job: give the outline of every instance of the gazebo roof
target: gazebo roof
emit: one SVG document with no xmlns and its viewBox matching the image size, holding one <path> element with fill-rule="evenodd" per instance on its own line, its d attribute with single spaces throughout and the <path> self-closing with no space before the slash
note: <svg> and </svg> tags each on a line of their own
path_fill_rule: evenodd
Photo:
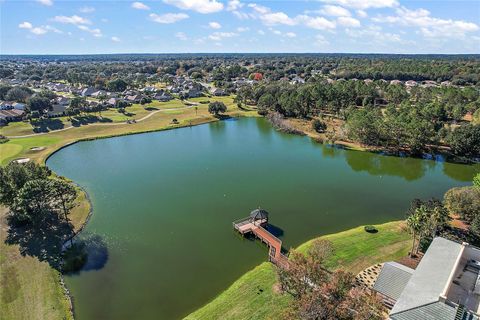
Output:
<svg viewBox="0 0 480 320">
<path fill-rule="evenodd" d="M 268 219 L 268 215 L 269 215 L 267 211 L 259 208 L 254 210 L 250 213 L 250 217 L 255 220 L 257 220 Z"/>
</svg>

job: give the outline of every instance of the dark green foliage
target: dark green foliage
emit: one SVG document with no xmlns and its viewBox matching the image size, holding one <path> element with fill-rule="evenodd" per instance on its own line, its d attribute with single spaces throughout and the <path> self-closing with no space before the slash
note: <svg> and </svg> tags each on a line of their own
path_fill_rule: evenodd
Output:
<svg viewBox="0 0 480 320">
<path fill-rule="evenodd" d="M 22 102 L 26 102 L 29 97 L 33 94 L 33 91 L 27 87 L 19 86 L 18 86 L 11 88 L 5 95 L 5 100 L 12 101 Z"/>
<path fill-rule="evenodd" d="M 447 139 L 451 147 L 453 153 L 460 156 L 475 157 L 480 157 L 480 125 L 469 125 L 463 125 L 453 130 Z"/>
<path fill-rule="evenodd" d="M 369 225 L 368 225 L 364 227 L 364 230 L 369 233 L 377 233 L 378 231 L 378 230 L 375 226 Z"/>
<path fill-rule="evenodd" d="M 218 101 L 214 101 L 214 102 L 209 103 L 208 108 L 209 113 L 213 114 L 216 116 L 217 116 L 221 113 L 225 113 L 227 110 L 227 108 L 223 102 Z"/>
<path fill-rule="evenodd" d="M 127 89 L 128 85 L 128 83 L 124 80 L 119 78 L 119 79 L 112 80 L 108 82 L 107 81 L 107 86 L 108 90 L 115 92 L 121 92 Z"/>
<path fill-rule="evenodd" d="M 326 123 L 318 119 L 314 119 L 312 123 L 312 127 L 316 132 L 320 133 L 324 132 L 327 128 L 327 127 Z"/>
<path fill-rule="evenodd" d="M 64 273 L 69 273 L 76 272 L 80 271 L 87 261 L 88 257 L 86 247 L 84 243 L 75 243 L 72 245 L 62 253 L 63 260 L 62 271 Z"/>
<path fill-rule="evenodd" d="M 0 144 L 2 144 L 8 142 L 9 140 L 6 136 L 2 135 L 0 135 Z"/>
<path fill-rule="evenodd" d="M 50 99 L 42 96 L 34 96 L 28 100 L 27 105 L 27 110 L 31 112 L 36 111 L 42 114 L 44 111 L 49 110 L 53 107 L 52 106 L 50 102 Z"/>
</svg>

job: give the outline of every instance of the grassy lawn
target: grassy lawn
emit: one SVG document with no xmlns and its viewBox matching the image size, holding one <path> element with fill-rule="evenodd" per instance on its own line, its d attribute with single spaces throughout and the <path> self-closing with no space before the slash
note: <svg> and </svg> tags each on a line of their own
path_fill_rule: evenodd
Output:
<svg viewBox="0 0 480 320">
<path fill-rule="evenodd" d="M 268 262 L 264 262 L 243 276 L 208 304 L 186 317 L 189 320 L 212 319 L 234 319 L 238 320 L 249 319 L 279 319 L 288 306 L 290 297 L 275 292 L 276 274 L 275 267 Z M 326 239 L 332 242 L 335 249 L 334 255 L 327 260 L 327 266 L 331 269 L 344 269 L 356 274 L 368 266 L 381 262 L 399 259 L 407 254 L 410 247 L 410 236 L 404 229 L 404 222 L 391 222 L 377 226 L 379 232 L 375 234 L 368 233 L 361 227 L 334 234 L 323 236 L 319 239 Z M 302 245 L 297 249 L 301 252 L 305 252 L 313 240 Z"/>
<path fill-rule="evenodd" d="M 18 245 L 9 245 L 5 243 L 7 226 L 6 221 L 7 208 L 0 206 L 0 301 L 1 319 L 43 319 L 48 320 L 73 319 L 70 309 L 70 302 L 60 282 L 61 274 L 46 262 L 42 262 L 32 256 L 23 256 L 20 252 Z M 76 201 L 77 205 L 70 214 L 70 218 L 77 231 L 84 222 L 90 211 L 90 204 L 85 199 L 85 195 L 82 191 Z"/>
<path fill-rule="evenodd" d="M 30 158 L 35 161 L 42 162 L 53 152 L 64 145 L 83 139 L 89 139 L 160 130 L 215 121 L 218 120 L 208 113 L 208 104 L 202 104 L 195 108 L 179 109 L 185 106 L 180 100 L 173 100 L 169 102 L 163 103 L 161 108 L 147 110 L 142 106 L 136 104 L 126 110 L 135 114 L 131 119 L 140 119 L 149 114 L 153 114 L 144 120 L 133 124 L 127 124 L 123 120 L 125 116 L 119 113 L 115 110 L 110 110 L 102 113 L 102 117 L 106 118 L 110 117 L 111 122 L 99 122 L 82 125 L 67 130 L 59 131 L 54 131 L 47 134 L 38 135 L 30 137 L 10 139 L 10 141 L 0 145 L 0 165 L 5 165 L 12 160 L 24 157 Z M 233 96 L 225 97 L 209 98 L 210 101 L 224 101 L 228 107 L 227 115 L 234 116 L 255 116 L 257 112 L 240 110 L 233 102 Z M 5 131 L 11 132 L 10 125 L 0 129 L 0 134 L 9 135 Z M 32 147 L 45 147 L 45 150 L 35 151 L 31 150 Z M 155 109 L 178 109 L 180 110 L 166 111 L 159 111 Z M 178 120 L 180 124 L 171 124 L 174 117 Z M 29 123 L 21 123 L 21 125 L 32 127 Z M 66 121 L 67 118 L 58 118 L 59 120 Z"/>
</svg>

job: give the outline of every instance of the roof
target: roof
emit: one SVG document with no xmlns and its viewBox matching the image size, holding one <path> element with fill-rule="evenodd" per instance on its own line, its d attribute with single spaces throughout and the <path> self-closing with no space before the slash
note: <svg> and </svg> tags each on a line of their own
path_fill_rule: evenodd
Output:
<svg viewBox="0 0 480 320">
<path fill-rule="evenodd" d="M 445 239 L 437 236 L 433 241 L 398 299 L 391 312 L 391 316 L 398 313 L 432 303 L 437 302 L 450 278 L 451 273 L 455 271 L 456 263 L 464 248 L 462 244 Z"/>
<path fill-rule="evenodd" d="M 400 296 L 415 270 L 395 262 L 386 262 L 383 266 L 379 275 L 373 287 L 374 290 L 392 299 L 397 300 Z"/>
<path fill-rule="evenodd" d="M 268 212 L 265 210 L 259 208 L 254 210 L 250 213 L 250 217 L 254 219 L 268 219 Z"/>
<path fill-rule="evenodd" d="M 439 301 L 406 310 L 401 312 L 394 315 L 390 315 L 390 319 L 395 320 L 454 320 L 456 313 L 456 307 L 451 306 Z"/>
</svg>

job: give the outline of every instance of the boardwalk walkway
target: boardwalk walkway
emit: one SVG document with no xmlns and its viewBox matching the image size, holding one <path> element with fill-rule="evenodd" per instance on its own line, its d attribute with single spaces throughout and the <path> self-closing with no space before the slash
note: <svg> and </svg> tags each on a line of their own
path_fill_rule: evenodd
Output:
<svg viewBox="0 0 480 320">
<path fill-rule="evenodd" d="M 268 223 L 266 219 L 253 221 L 249 218 L 246 218 L 233 222 L 234 229 L 243 235 L 251 233 L 268 245 L 269 249 L 269 261 L 270 261 L 280 267 L 284 268 L 288 268 L 288 258 L 281 252 L 282 246 L 282 241 L 267 230 L 263 227 Z"/>
</svg>

